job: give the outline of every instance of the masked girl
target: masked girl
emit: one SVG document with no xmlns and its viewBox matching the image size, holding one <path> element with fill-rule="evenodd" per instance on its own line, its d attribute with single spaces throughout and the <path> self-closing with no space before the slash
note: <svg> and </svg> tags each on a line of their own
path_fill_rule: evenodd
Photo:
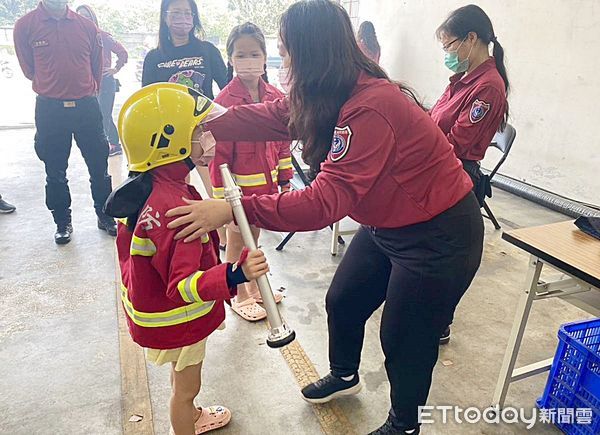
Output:
<svg viewBox="0 0 600 435">
<path fill-rule="evenodd" d="M 244 195 L 259 195 L 272 194 L 289 190 L 290 186 L 289 182 L 293 175 L 289 141 L 283 142 L 217 142 L 215 158 L 210 165 L 210 169 L 214 198 L 223 198 L 223 184 L 219 169 L 220 164 L 227 163 Z M 225 107 L 236 106 L 271 101 L 284 97 L 280 90 L 267 83 L 265 71 L 267 54 L 264 35 L 258 27 L 250 22 L 234 27 L 227 40 L 228 70 L 229 84 L 223 89 L 215 101 Z M 266 318 L 266 310 L 260 305 L 262 301 L 256 282 L 252 281 L 248 284 L 240 286 L 236 299 L 232 305 L 233 310 L 247 321 L 256 321 Z M 238 258 L 243 248 L 243 242 L 236 224 L 230 224 L 227 229 L 227 244 L 226 255 L 227 261 Z M 283 296 L 280 292 L 275 292 L 275 302 L 280 302 Z M 258 240 L 259 230 L 253 226 L 253 236 Z"/>
</svg>

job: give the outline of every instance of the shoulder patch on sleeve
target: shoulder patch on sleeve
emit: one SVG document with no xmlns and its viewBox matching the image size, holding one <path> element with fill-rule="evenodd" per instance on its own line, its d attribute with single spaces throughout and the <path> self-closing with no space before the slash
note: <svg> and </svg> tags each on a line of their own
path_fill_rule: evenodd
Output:
<svg viewBox="0 0 600 435">
<path fill-rule="evenodd" d="M 489 111 L 491 107 L 491 104 L 477 99 L 473 103 L 470 112 L 469 116 L 471 123 L 475 124 L 481 121 Z"/>
<path fill-rule="evenodd" d="M 350 147 L 351 143 L 352 131 L 348 125 L 344 127 L 335 127 L 334 134 L 330 151 L 330 156 L 332 161 L 336 162 L 342 159 L 347 153 Z"/>
</svg>

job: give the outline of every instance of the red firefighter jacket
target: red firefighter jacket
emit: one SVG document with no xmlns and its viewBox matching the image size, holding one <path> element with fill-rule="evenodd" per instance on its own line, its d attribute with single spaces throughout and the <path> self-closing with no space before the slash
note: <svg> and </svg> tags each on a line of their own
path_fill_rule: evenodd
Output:
<svg viewBox="0 0 600 435">
<path fill-rule="evenodd" d="M 193 344 L 205 338 L 218 328 L 225 318 L 224 301 L 231 297 L 227 282 L 227 264 L 219 264 L 218 249 L 218 236 L 214 232 L 195 242 L 189 243 L 173 240 L 176 232 L 166 228 L 171 219 L 165 217 L 166 212 L 173 207 L 185 205 L 181 197 L 197 200 L 202 198 L 193 187 L 184 182 L 189 170 L 185 163 L 179 162 L 153 169 L 153 190 L 141 211 L 133 233 L 121 220 L 118 227 L 117 246 L 122 281 L 121 294 L 130 333 L 134 341 L 144 347 L 159 349 L 171 349 Z"/>
<path fill-rule="evenodd" d="M 267 142 L 246 142 L 242 141 L 230 142 L 221 142 L 217 142 L 214 160 L 209 165 L 214 198 L 223 198 L 224 194 L 223 185 L 219 168 L 220 164 L 227 163 L 237 184 L 241 187 L 244 195 L 278 193 L 278 184 L 286 184 L 293 176 L 289 141 Z M 235 77 L 219 94 L 215 101 L 225 107 L 253 104 L 253 100 L 244 84 L 239 78 Z M 259 94 L 261 102 L 273 101 L 284 96 L 278 89 L 260 79 L 259 84 Z"/>
</svg>

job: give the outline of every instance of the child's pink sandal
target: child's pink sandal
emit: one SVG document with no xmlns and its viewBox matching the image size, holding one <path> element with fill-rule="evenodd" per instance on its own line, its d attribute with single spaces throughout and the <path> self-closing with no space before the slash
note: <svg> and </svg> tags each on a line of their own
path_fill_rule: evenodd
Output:
<svg viewBox="0 0 600 435">
<path fill-rule="evenodd" d="M 212 406 L 199 409 L 202 413 L 195 424 L 195 431 L 196 435 L 202 434 L 226 426 L 230 421 L 232 416 L 230 411 L 228 408 L 221 406 Z"/>
<path fill-rule="evenodd" d="M 254 298 L 251 297 L 240 303 L 233 301 L 231 307 L 234 311 L 244 319 L 251 322 L 254 322 L 262 320 L 266 318 L 267 314 L 264 308 L 259 305 Z"/>
<path fill-rule="evenodd" d="M 221 406 L 212 406 L 205 408 L 197 408 L 201 413 L 195 423 L 195 434 L 198 435 L 226 426 L 231 420 L 231 413 L 228 408 Z M 175 435 L 172 427 L 170 430 L 170 435 Z"/>
</svg>

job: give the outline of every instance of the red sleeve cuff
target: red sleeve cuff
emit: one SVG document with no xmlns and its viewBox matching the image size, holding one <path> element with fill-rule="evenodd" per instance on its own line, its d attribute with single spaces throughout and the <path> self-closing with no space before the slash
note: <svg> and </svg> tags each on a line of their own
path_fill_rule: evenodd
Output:
<svg viewBox="0 0 600 435">
<path fill-rule="evenodd" d="M 241 201 L 247 218 L 250 224 L 256 224 L 256 214 L 255 203 L 254 198 L 255 200 L 256 194 L 251 196 L 246 196 L 242 197 Z M 234 222 L 237 226 L 237 222 L 234 215 Z"/>
<path fill-rule="evenodd" d="M 198 293 L 201 299 L 205 301 L 217 300 L 227 300 L 231 298 L 231 289 L 228 284 L 227 279 L 227 272 L 228 264 L 224 263 L 213 267 L 206 271 L 198 284 Z"/>
</svg>

